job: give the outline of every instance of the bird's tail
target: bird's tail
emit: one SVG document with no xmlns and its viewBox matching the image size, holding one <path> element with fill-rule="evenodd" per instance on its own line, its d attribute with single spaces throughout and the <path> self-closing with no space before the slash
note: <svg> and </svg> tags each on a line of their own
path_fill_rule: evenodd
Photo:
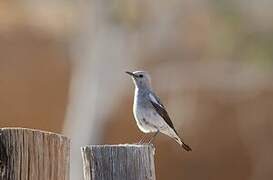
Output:
<svg viewBox="0 0 273 180">
<path fill-rule="evenodd" d="M 191 147 L 186 144 L 182 142 L 182 147 L 187 151 L 192 151 L 192 149 L 190 148 Z"/>
<path fill-rule="evenodd" d="M 177 143 L 181 145 L 179 146 L 183 146 L 181 147 L 183 148 L 187 151 L 192 151 L 192 150 L 189 145 L 185 144 L 177 134 L 174 138 Z"/>
</svg>

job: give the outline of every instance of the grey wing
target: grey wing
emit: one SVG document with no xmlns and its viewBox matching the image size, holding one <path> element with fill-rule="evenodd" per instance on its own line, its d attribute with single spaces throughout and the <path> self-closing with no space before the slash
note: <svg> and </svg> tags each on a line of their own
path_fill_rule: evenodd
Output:
<svg viewBox="0 0 273 180">
<path fill-rule="evenodd" d="M 176 132 L 176 131 L 172 122 L 164 106 L 160 101 L 160 100 L 154 93 L 150 92 L 149 95 L 149 99 L 154 108 L 157 112 L 165 121 L 172 129 Z"/>
</svg>

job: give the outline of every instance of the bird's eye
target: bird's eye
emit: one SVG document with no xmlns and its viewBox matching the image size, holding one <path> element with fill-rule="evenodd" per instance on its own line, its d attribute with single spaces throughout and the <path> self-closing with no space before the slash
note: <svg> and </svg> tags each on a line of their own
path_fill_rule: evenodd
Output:
<svg viewBox="0 0 273 180">
<path fill-rule="evenodd" d="M 141 74 L 138 76 L 141 78 L 143 78 L 143 75 Z"/>
</svg>

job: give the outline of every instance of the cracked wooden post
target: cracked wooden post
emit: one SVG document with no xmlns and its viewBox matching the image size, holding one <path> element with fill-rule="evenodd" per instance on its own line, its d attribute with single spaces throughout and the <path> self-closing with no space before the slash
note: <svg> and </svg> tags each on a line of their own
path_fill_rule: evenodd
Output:
<svg viewBox="0 0 273 180">
<path fill-rule="evenodd" d="M 82 153 L 84 169 L 84 176 L 85 180 L 155 180 L 155 175 L 154 158 L 155 148 L 151 145 L 135 145 L 126 144 L 122 145 L 94 145 L 90 146 L 82 147 Z"/>
<path fill-rule="evenodd" d="M 0 131 L 0 180 L 5 180 L 69 180 L 69 162 L 70 140 L 63 136 L 53 133 L 27 129 L 21 128 L 2 128 Z"/>
</svg>

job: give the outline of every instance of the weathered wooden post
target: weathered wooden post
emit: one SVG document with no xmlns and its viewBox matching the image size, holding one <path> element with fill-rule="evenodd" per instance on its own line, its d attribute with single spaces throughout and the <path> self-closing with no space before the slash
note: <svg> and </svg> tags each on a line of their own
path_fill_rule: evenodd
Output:
<svg viewBox="0 0 273 180">
<path fill-rule="evenodd" d="M 133 145 L 126 144 L 122 145 L 94 145 L 90 146 L 82 147 L 82 153 L 84 168 L 84 176 L 85 180 L 155 180 L 155 175 L 154 158 L 155 148 L 151 145 Z"/>
<path fill-rule="evenodd" d="M 21 128 L 2 128 L 0 131 L 0 180 L 69 180 L 69 159 L 70 143 L 69 139 L 63 136 L 53 133 L 27 129 Z"/>
</svg>

